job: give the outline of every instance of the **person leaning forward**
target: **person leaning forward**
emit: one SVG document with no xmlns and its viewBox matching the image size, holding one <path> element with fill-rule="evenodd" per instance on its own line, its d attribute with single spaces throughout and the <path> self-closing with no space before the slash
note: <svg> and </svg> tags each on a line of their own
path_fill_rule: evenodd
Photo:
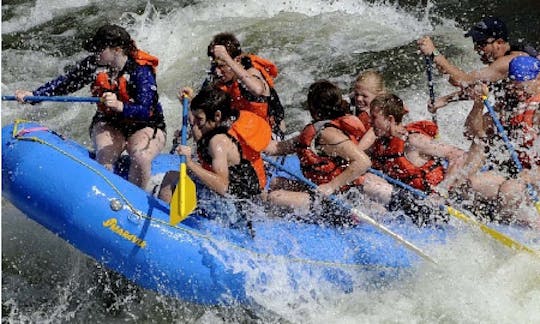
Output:
<svg viewBox="0 0 540 324">
<path fill-rule="evenodd" d="M 126 150 L 131 159 L 128 177 L 129 181 L 144 189 L 151 178 L 151 162 L 163 148 L 165 144 L 165 123 L 161 105 L 158 100 L 156 77 L 157 58 L 137 48 L 129 33 L 121 26 L 108 24 L 99 28 L 93 37 L 87 40 L 83 45 L 84 49 L 92 53 L 76 65 L 71 71 L 51 81 L 31 92 L 26 90 L 17 90 L 15 94 L 19 102 L 24 102 L 25 96 L 50 96 L 65 95 L 76 91 L 88 84 L 92 84 L 91 90 L 93 95 L 103 99 L 98 105 L 90 127 L 90 134 L 94 144 L 97 161 L 111 171 L 123 151 Z"/>
<path fill-rule="evenodd" d="M 430 56 L 440 72 L 449 75 L 449 81 L 452 85 L 464 88 L 469 86 L 479 81 L 492 84 L 498 81 L 506 79 L 508 72 L 508 67 L 509 63 L 514 57 L 522 55 L 530 55 L 535 56 L 539 54 L 531 46 L 520 44 L 514 45 L 510 43 L 507 27 L 503 21 L 496 17 L 486 17 L 471 28 L 465 35 L 465 37 L 471 37 L 475 50 L 480 56 L 481 62 L 487 66 L 470 72 L 466 72 L 450 62 L 442 53 L 438 51 L 430 36 L 424 36 L 417 41 L 420 50 L 423 55 Z M 435 112 L 436 110 L 445 106 L 450 102 L 461 100 L 468 100 L 468 97 L 462 90 L 437 98 L 434 105 L 429 107 L 430 112 Z"/>
</svg>

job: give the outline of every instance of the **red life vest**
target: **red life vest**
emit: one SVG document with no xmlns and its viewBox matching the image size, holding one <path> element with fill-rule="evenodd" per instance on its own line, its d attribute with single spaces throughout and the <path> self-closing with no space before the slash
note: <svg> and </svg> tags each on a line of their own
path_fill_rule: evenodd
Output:
<svg viewBox="0 0 540 324">
<path fill-rule="evenodd" d="M 268 121 L 268 102 L 266 98 L 260 101 L 250 101 L 243 95 L 238 81 L 234 81 L 229 85 L 222 85 L 220 88 L 231 96 L 232 101 L 231 105 L 233 109 L 240 110 L 245 110 L 254 113 Z M 248 56 L 250 59 L 253 67 L 260 71 L 268 85 L 272 88 L 274 87 L 274 78 L 277 77 L 278 70 L 275 64 L 270 61 L 250 53 Z"/>
<path fill-rule="evenodd" d="M 425 164 L 420 167 L 415 166 L 404 155 L 406 141 L 395 136 L 390 138 L 378 138 L 375 142 L 372 149 L 372 163 L 374 168 L 380 170 L 389 176 L 399 180 L 417 189 L 425 191 L 430 191 L 431 186 L 435 186 L 444 179 L 445 171 L 443 167 L 434 159 L 428 160 Z M 435 138 L 438 133 L 438 128 L 436 124 L 430 121 L 418 121 L 405 126 L 409 133 L 420 133 Z"/>
<path fill-rule="evenodd" d="M 357 116 L 362 122 L 367 130 L 369 130 L 371 127 L 371 117 L 367 111 L 360 111 L 357 115 Z"/>
<path fill-rule="evenodd" d="M 524 168 L 530 169 L 533 164 L 540 165 L 540 152 L 532 152 L 534 143 L 539 135 L 539 125 L 534 126 L 534 117 L 538 109 L 538 105 L 540 104 L 540 95 L 539 93 L 526 101 L 527 105 L 526 109 L 518 114 L 511 117 L 508 123 L 509 137 L 516 146 L 516 152 L 520 161 Z"/>
<path fill-rule="evenodd" d="M 336 127 L 345 133 L 354 144 L 358 144 L 360 140 L 366 132 L 364 125 L 355 115 L 345 115 L 334 120 L 328 121 L 322 121 L 314 124 L 310 124 L 305 127 L 299 136 L 299 142 L 297 148 L 297 153 L 299 157 L 302 171 L 305 176 L 316 184 L 319 185 L 327 183 L 331 181 L 345 170 L 348 166 L 349 162 L 342 158 L 323 155 L 319 154 L 315 148 L 318 135 L 325 127 Z M 354 185 L 361 185 L 363 181 L 363 176 L 353 182 Z"/>
<path fill-rule="evenodd" d="M 268 145 L 271 140 L 271 129 L 269 125 L 266 121 L 255 114 L 248 111 L 240 111 L 238 118 L 231 126 L 227 132 L 227 134 L 233 137 L 239 143 L 241 151 L 242 158 L 250 162 L 257 175 L 260 188 L 262 189 L 265 187 L 267 179 L 261 153 Z M 199 159 L 203 167 L 208 170 L 212 170 L 210 162 L 199 154 Z M 201 148 L 199 150 L 206 150 L 207 148 Z"/>
<path fill-rule="evenodd" d="M 128 81 L 124 75 L 119 76 L 116 80 L 112 80 L 108 72 L 103 71 L 98 73 L 91 90 L 93 96 L 100 97 L 106 92 L 112 92 L 116 94 L 118 99 L 124 103 L 132 102 L 128 89 Z M 147 53 L 141 50 L 137 50 L 132 57 L 138 65 L 145 66 L 143 65 L 148 65 L 152 67 L 155 73 L 159 62 L 158 58 Z M 98 110 L 108 115 L 113 115 L 114 113 L 107 109 L 105 105 L 101 103 L 98 103 Z"/>
</svg>

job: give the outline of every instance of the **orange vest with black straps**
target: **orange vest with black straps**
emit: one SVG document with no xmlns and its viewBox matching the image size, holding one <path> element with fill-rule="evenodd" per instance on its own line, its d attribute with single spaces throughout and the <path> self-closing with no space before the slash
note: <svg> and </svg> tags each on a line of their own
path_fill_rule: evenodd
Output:
<svg viewBox="0 0 540 324">
<path fill-rule="evenodd" d="M 103 71 L 98 73 L 91 90 L 93 96 L 100 97 L 106 92 L 112 92 L 116 94 L 118 99 L 124 103 L 130 102 L 131 98 L 128 91 L 128 81 L 124 75 L 119 76 L 115 81 L 110 77 L 109 72 Z M 158 58 L 147 53 L 141 50 L 137 50 L 132 57 L 138 65 L 147 65 L 152 67 L 155 73 L 159 62 Z M 116 114 L 107 109 L 103 103 L 98 103 L 98 110 L 109 115 Z"/>
<path fill-rule="evenodd" d="M 443 167 L 434 159 L 429 160 L 419 168 L 409 161 L 404 154 L 406 141 L 395 136 L 390 138 L 378 138 L 374 143 L 371 154 L 373 167 L 380 170 L 384 173 L 391 177 L 399 180 L 417 189 L 429 192 L 431 187 L 436 185 L 444 179 L 445 171 Z M 409 133 L 419 133 L 435 138 L 438 133 L 438 126 L 434 123 L 430 121 L 418 121 L 405 126 Z"/>
<path fill-rule="evenodd" d="M 365 126 L 356 116 L 350 115 L 346 115 L 330 121 L 324 121 L 314 124 L 307 125 L 298 137 L 297 153 L 299 157 L 303 174 L 317 185 L 325 184 L 331 181 L 345 170 L 348 166 L 349 162 L 342 158 L 322 155 L 318 153 L 315 147 L 317 138 L 321 130 L 326 127 L 335 127 L 343 131 L 353 143 L 358 144 L 360 140 L 366 132 Z M 353 182 L 354 185 L 360 185 L 363 181 L 363 176 Z"/>
<path fill-rule="evenodd" d="M 240 111 L 238 118 L 231 126 L 227 132 L 227 134 L 233 137 L 239 143 L 243 159 L 247 160 L 251 164 L 257 175 L 260 188 L 264 189 L 267 179 L 261 153 L 268 145 L 271 140 L 271 129 L 268 123 L 257 115 L 248 111 Z M 200 158 L 202 166 L 208 170 L 212 170 L 211 164 L 206 162 L 204 158 Z"/>
<path fill-rule="evenodd" d="M 534 116 L 538 110 L 538 106 L 540 103 L 540 94 L 538 94 L 525 101 L 528 105 L 526 109 L 518 114 L 511 117 L 508 123 L 509 133 L 509 137 L 516 146 L 516 152 L 520 161 L 524 168 L 531 168 L 532 164 L 540 165 L 540 152 L 531 152 L 535 141 L 539 135 L 539 125 L 534 126 Z"/>
<path fill-rule="evenodd" d="M 266 98 L 260 102 L 250 101 L 243 95 L 238 81 L 234 81 L 229 85 L 222 85 L 220 88 L 231 96 L 232 101 L 231 105 L 233 109 L 240 110 L 245 110 L 254 113 L 268 121 L 268 103 Z M 259 70 L 270 87 L 274 87 L 274 78 L 277 77 L 278 70 L 275 64 L 270 61 L 255 55 L 249 54 L 250 59 L 253 67 Z"/>
</svg>

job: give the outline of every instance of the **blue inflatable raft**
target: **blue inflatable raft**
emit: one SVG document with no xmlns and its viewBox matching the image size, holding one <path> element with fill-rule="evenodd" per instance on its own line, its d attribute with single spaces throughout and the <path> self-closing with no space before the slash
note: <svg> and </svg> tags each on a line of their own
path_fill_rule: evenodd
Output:
<svg viewBox="0 0 540 324">
<path fill-rule="evenodd" d="M 92 159 L 89 151 L 79 144 L 35 123 L 27 122 L 16 122 L 2 128 L 2 175 L 3 195 L 26 215 L 111 270 L 118 272 L 139 286 L 188 301 L 206 305 L 249 304 L 271 289 L 285 289 L 287 294 L 306 285 L 324 291 L 345 293 L 398 278 L 423 260 L 368 224 L 362 224 L 349 228 L 338 228 L 286 221 L 281 219 L 260 217 L 253 221 L 254 238 L 245 229 L 222 226 L 219 222 L 200 216 L 197 211 L 177 226 L 170 226 L 168 205 L 125 180 L 122 176 L 110 172 Z M 445 234 L 442 230 L 419 229 L 407 223 L 388 224 L 388 227 L 423 248 L 444 240 Z M 179 162 L 178 155 L 162 154 L 154 161 L 153 174 L 178 169 Z"/>
</svg>

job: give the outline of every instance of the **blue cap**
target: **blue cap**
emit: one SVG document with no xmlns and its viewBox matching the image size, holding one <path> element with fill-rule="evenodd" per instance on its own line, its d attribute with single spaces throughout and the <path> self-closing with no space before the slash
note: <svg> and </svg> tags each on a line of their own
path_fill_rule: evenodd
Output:
<svg viewBox="0 0 540 324">
<path fill-rule="evenodd" d="M 535 79 L 540 72 L 540 60 L 530 56 L 518 56 L 511 60 L 509 64 L 509 71 L 508 75 L 511 80 L 517 81 L 521 82 Z"/>
<path fill-rule="evenodd" d="M 485 43 L 490 38 L 498 39 L 502 39 L 508 42 L 508 33 L 506 25 L 503 21 L 496 17 L 487 17 L 472 27 L 465 35 L 465 37 L 472 37 L 474 43 Z"/>
</svg>

